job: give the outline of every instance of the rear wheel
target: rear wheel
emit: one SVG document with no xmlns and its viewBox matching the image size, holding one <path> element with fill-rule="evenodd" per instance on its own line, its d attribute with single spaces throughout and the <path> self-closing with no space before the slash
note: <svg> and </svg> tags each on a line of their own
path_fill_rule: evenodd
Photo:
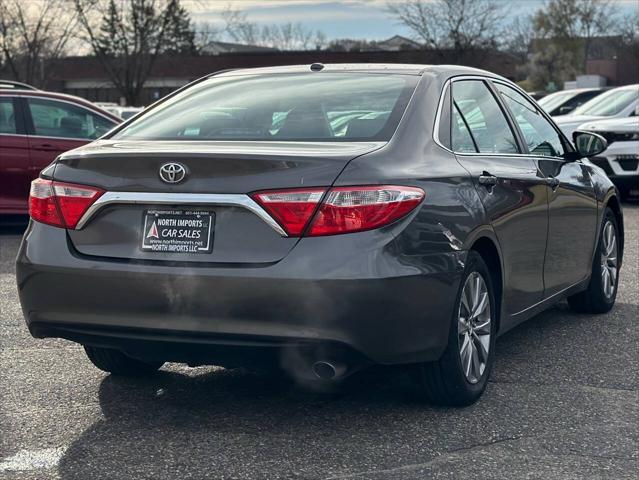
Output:
<svg viewBox="0 0 639 480">
<path fill-rule="evenodd" d="M 569 304 L 574 311 L 585 313 L 607 313 L 612 307 L 616 299 L 619 273 L 619 246 L 618 227 L 615 215 L 610 208 L 606 208 L 605 214 L 592 266 L 591 279 L 587 290 L 574 295 L 568 298 Z"/>
<path fill-rule="evenodd" d="M 471 251 L 468 256 L 466 268 L 457 297 L 445 352 L 438 361 L 419 365 L 417 374 L 419 384 L 428 399 L 435 404 L 461 406 L 473 404 L 485 390 L 493 362 L 497 309 L 491 277 L 485 262 L 477 252 Z"/>
<path fill-rule="evenodd" d="M 114 375 L 127 376 L 141 376 L 150 374 L 156 371 L 162 366 L 164 362 L 151 362 L 143 361 L 130 357 L 119 350 L 113 349 L 89 346 L 84 345 L 84 348 L 87 356 L 92 363 L 99 369 Z"/>
</svg>

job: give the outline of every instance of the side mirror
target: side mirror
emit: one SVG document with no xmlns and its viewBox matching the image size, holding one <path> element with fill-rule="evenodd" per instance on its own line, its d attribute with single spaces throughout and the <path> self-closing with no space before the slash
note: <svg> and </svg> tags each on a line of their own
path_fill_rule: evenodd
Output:
<svg viewBox="0 0 639 480">
<path fill-rule="evenodd" d="M 573 141 L 580 158 L 595 156 L 605 151 L 608 145 L 605 138 L 595 133 L 582 131 L 576 130 L 578 131 L 573 132 Z"/>
</svg>

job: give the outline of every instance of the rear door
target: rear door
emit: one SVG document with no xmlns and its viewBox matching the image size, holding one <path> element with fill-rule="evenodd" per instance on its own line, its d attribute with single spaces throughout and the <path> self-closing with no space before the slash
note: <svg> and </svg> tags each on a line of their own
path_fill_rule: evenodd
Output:
<svg viewBox="0 0 639 480">
<path fill-rule="evenodd" d="M 41 170 L 51 163 L 57 156 L 64 152 L 81 146 L 101 136 L 115 126 L 115 122 L 75 103 L 56 99 L 33 96 L 22 96 L 25 105 L 27 125 L 29 133 L 29 144 L 31 155 L 31 175 L 34 179 Z"/>
<path fill-rule="evenodd" d="M 528 152 L 533 156 L 540 174 L 544 178 L 547 185 L 549 212 L 549 223 L 548 242 L 544 268 L 545 297 L 549 297 L 585 279 L 590 274 L 592 257 L 596 238 L 597 218 L 597 203 L 588 169 L 580 161 L 566 162 L 563 157 L 566 150 L 565 140 L 553 125 L 536 106 L 522 94 L 506 84 L 495 83 L 496 87 L 514 118 L 524 138 Z"/>
<path fill-rule="evenodd" d="M 451 142 L 458 159 L 472 176 L 486 212 L 497 236 L 502 254 L 504 273 L 504 306 L 507 316 L 519 313 L 542 299 L 544 287 L 543 280 L 543 269 L 547 235 L 547 191 L 543 179 L 539 178 L 533 159 L 522 154 L 517 133 L 510 123 L 488 82 L 482 79 L 461 79 L 452 83 L 452 101 Z"/>
<path fill-rule="evenodd" d="M 0 213 L 15 214 L 26 214 L 31 177 L 28 139 L 25 133 L 22 113 L 18 99 L 14 96 L 2 95 L 0 99 Z"/>
</svg>

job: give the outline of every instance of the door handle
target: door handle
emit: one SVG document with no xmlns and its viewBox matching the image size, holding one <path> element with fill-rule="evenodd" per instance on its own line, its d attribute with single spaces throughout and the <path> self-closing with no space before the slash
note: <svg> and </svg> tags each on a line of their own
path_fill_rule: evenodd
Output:
<svg viewBox="0 0 639 480">
<path fill-rule="evenodd" d="M 546 184 L 550 186 L 555 191 L 560 184 L 560 180 L 554 177 L 547 177 L 546 180 Z"/>
<path fill-rule="evenodd" d="M 497 177 L 487 172 L 483 172 L 482 175 L 479 176 L 478 180 L 479 184 L 489 187 L 495 186 L 497 183 Z"/>
<path fill-rule="evenodd" d="M 56 149 L 53 144 L 44 143 L 42 144 L 37 144 L 33 145 L 34 149 L 45 151 L 49 151 L 56 150 Z"/>
</svg>

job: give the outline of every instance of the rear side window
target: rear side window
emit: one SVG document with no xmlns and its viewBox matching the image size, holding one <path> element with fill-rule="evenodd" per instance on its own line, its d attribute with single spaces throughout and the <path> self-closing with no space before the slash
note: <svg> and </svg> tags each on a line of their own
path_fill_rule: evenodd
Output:
<svg viewBox="0 0 639 480">
<path fill-rule="evenodd" d="M 95 139 L 101 136 L 113 127 L 115 123 L 84 108 L 69 103 L 46 99 L 34 98 L 29 98 L 28 102 L 36 136 L 87 139 Z"/>
<path fill-rule="evenodd" d="M 460 116 L 461 124 L 469 130 L 474 144 L 480 153 L 520 153 L 514 135 L 502 110 L 486 84 L 479 80 L 464 80 L 453 83 L 453 111 Z M 465 134 L 462 127 L 459 138 L 463 138 Z M 469 145 L 466 140 L 464 145 Z"/>
<path fill-rule="evenodd" d="M 543 156 L 561 157 L 564 153 L 564 147 L 560 136 L 550 122 L 544 117 L 536 106 L 520 93 L 513 89 L 502 84 L 495 84 L 506 104 L 511 111 L 523 135 L 528 147 L 530 153 Z"/>
<path fill-rule="evenodd" d="M 8 97 L 0 97 L 0 134 L 13 134 L 17 133 L 15 115 L 13 102 L 12 98 Z"/>
<path fill-rule="evenodd" d="M 392 136 L 404 111 L 419 77 L 409 75 L 344 73 L 308 73 L 304 74 L 282 74 L 212 77 L 169 99 L 113 136 L 117 139 L 175 140 L 332 141 L 354 141 L 363 140 L 386 141 Z"/>
</svg>

